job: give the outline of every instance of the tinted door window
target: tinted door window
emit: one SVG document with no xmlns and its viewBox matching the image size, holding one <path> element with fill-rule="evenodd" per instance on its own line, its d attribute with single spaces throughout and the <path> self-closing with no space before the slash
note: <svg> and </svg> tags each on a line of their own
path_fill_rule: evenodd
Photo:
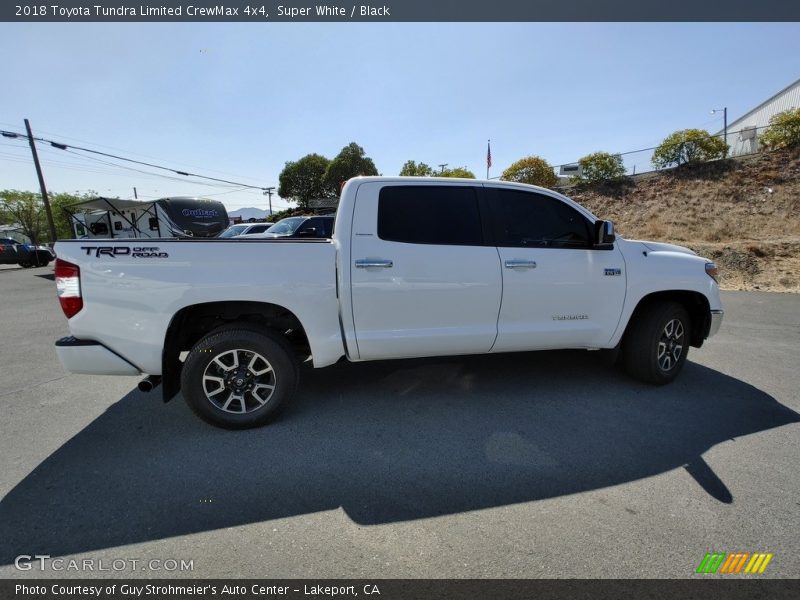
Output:
<svg viewBox="0 0 800 600">
<path fill-rule="evenodd" d="M 324 234 L 324 227 L 321 219 L 317 218 L 310 218 L 299 228 L 298 235 L 302 236 L 304 235 L 310 237 L 326 237 Z"/>
<path fill-rule="evenodd" d="M 322 217 L 320 220 L 320 228 L 323 237 L 330 238 L 333 232 L 334 218 L 332 217 Z"/>
<path fill-rule="evenodd" d="M 541 194 L 515 190 L 495 189 L 493 200 L 491 204 L 496 244 L 502 247 L 535 247 L 586 248 L 590 247 L 590 231 L 588 221 L 576 210 L 560 200 Z"/>
<path fill-rule="evenodd" d="M 378 210 L 378 236 L 382 240 L 422 244 L 455 245 L 482 245 L 482 233 L 477 194 L 475 188 L 463 186 L 387 186 L 380 190 Z"/>
</svg>

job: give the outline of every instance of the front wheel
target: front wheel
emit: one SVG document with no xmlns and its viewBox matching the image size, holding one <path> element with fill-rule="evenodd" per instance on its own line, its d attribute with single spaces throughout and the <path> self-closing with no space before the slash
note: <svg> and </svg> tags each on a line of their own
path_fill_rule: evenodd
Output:
<svg viewBox="0 0 800 600">
<path fill-rule="evenodd" d="M 691 323 L 688 313 L 682 305 L 674 302 L 662 302 L 645 307 L 639 312 L 626 335 L 623 345 L 623 358 L 626 371 L 635 378 L 650 384 L 662 385 L 670 382 L 677 376 L 686 361 L 691 337 Z"/>
<path fill-rule="evenodd" d="M 282 336 L 266 332 L 239 328 L 213 332 L 199 341 L 190 352 L 183 367 L 181 381 L 183 395 L 191 409 L 204 420 L 219 427 L 231 429 L 243 429 L 263 425 L 276 416 L 294 395 L 298 383 L 299 369 L 294 353 Z"/>
</svg>

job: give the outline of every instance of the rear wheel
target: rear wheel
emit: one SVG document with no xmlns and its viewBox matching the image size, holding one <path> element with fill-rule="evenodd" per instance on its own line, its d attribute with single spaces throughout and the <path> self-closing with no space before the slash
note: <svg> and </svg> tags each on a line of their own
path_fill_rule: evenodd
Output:
<svg viewBox="0 0 800 600">
<path fill-rule="evenodd" d="M 623 360 L 627 372 L 637 379 L 651 384 L 662 385 L 670 382 L 677 376 L 686 361 L 691 337 L 691 323 L 688 313 L 682 305 L 674 302 L 663 302 L 644 307 L 639 313 L 626 334 L 623 346 Z"/>
<path fill-rule="evenodd" d="M 223 428 L 241 429 L 259 426 L 274 418 L 293 396 L 298 382 L 298 366 L 294 353 L 282 336 L 267 332 L 236 328 L 211 333 L 197 343 L 189 354 L 183 367 L 181 381 L 184 398 L 195 413 L 209 423 Z"/>
</svg>

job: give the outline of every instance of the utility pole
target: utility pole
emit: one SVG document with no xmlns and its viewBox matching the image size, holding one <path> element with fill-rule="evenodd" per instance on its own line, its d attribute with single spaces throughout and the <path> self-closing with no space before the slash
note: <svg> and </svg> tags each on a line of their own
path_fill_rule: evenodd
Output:
<svg viewBox="0 0 800 600">
<path fill-rule="evenodd" d="M 41 193 L 46 212 L 49 228 L 51 240 L 52 244 L 56 241 L 57 237 L 55 226 L 42 172 L 29 120 L 26 118 L 24 121 L 31 150 L 40 186 Z"/>
<path fill-rule="evenodd" d="M 442 164 L 438 164 L 438 165 L 440 168 L 440 174 L 443 174 L 444 170 L 445 167 L 448 166 L 448 163 L 444 163 Z"/>
<path fill-rule="evenodd" d="M 727 132 L 727 107 L 724 107 L 724 116 L 723 114 L 724 122 L 724 134 L 725 148 L 724 155 L 726 158 L 728 153 Z"/>
<path fill-rule="evenodd" d="M 272 206 L 271 199 L 273 192 L 276 188 L 273 186 L 264 189 L 264 195 L 268 195 L 269 205 L 269 217 L 273 216 L 272 215 Z"/>
<path fill-rule="evenodd" d="M 134 195 L 135 199 L 138 199 L 137 188 L 135 187 L 133 187 Z"/>
<path fill-rule="evenodd" d="M 723 112 L 724 130 L 724 140 L 725 146 L 724 153 L 724 157 L 727 157 L 728 152 L 727 133 L 727 106 L 722 109 L 712 109 L 710 114 L 714 114 L 721 111 Z"/>
</svg>

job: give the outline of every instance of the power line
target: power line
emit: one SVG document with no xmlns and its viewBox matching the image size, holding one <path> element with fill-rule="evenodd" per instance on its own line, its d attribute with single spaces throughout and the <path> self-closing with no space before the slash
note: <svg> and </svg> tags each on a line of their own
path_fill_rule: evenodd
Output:
<svg viewBox="0 0 800 600">
<path fill-rule="evenodd" d="M 161 157 L 151 155 L 133 151 L 127 149 L 91 141 L 37 128 L 37 132 L 65 139 L 83 143 L 103 149 L 115 150 L 128 155 L 161 161 Z M 187 163 L 181 163 L 186 166 L 193 168 L 203 169 L 207 172 L 218 173 L 234 177 L 240 177 L 257 181 L 257 178 L 241 175 L 215 169 L 207 169 L 203 167 Z M 4 126 L 15 127 L 11 123 L 0 122 L 0 125 Z"/>
<path fill-rule="evenodd" d="M 156 177 L 168 180 L 195 185 L 200 185 L 215 188 L 224 188 L 231 187 L 227 185 L 223 186 L 218 184 L 201 182 L 188 182 L 180 178 L 154 173 L 120 165 L 92 157 L 86 156 L 67 150 L 69 153 L 84 159 L 90 160 L 109 165 L 119 168 L 143 174 L 147 176 Z M 239 187 L 227 191 L 210 193 L 204 193 L 204 196 L 215 196 L 239 192 L 257 193 L 249 186 Z M 289 205 L 284 203 L 287 209 Z"/>
<path fill-rule="evenodd" d="M 142 174 L 146 177 L 170 181 L 175 181 L 191 185 L 225 189 L 231 186 L 218 184 L 193 181 L 188 181 L 184 179 L 128 167 L 88 156 L 70 152 L 75 156 L 81 159 L 94 161 L 104 165 L 108 165 L 114 168 L 104 168 L 100 166 L 95 167 L 77 162 L 67 162 L 50 159 L 41 160 L 42 164 L 51 168 L 103 175 L 109 174 L 113 175 L 118 174 L 117 168 Z M 262 196 L 262 191 L 247 188 L 238 187 L 225 191 L 208 193 L 204 192 L 203 197 L 209 197 L 234 193 Z M 9 162 L 30 164 L 30 157 L 0 151 L 0 162 Z M 283 201 L 278 201 L 277 206 L 282 209 L 289 208 L 290 204 Z M 138 194 L 140 198 L 159 198 L 162 196 Z M 14 144 L 0 144 L 0 146 L 19 148 Z M 247 206 L 246 201 L 240 200 L 241 206 Z M 50 147 L 44 147 L 43 151 L 50 151 Z"/>
<path fill-rule="evenodd" d="M 71 162 L 65 162 L 47 159 L 41 161 L 43 165 L 55 168 L 97 174 L 117 174 L 114 170 L 110 169 L 87 167 Z M 17 155 L 0 152 L 0 160 L 7 162 L 12 162 L 30 164 L 30 157 L 22 157 Z M 193 184 L 196 182 L 187 182 Z"/>
<path fill-rule="evenodd" d="M 180 183 L 226 189 L 232 186 L 202 182 L 188 181 L 182 178 L 174 177 L 132 168 L 78 154 L 72 153 L 77 157 L 87 160 L 92 160 L 114 168 L 105 168 L 98 166 L 86 165 L 80 162 L 68 161 L 70 162 L 48 159 L 41 160 L 42 164 L 50 167 L 86 173 L 119 175 L 118 169 L 133 171 L 149 177 L 182 182 Z M 10 153 L 0 152 L 0 161 L 30 164 L 30 157 Z M 261 192 L 253 190 L 247 190 L 248 193 L 260 194 Z M 241 186 L 235 189 L 242 190 Z"/>
<path fill-rule="evenodd" d="M 125 167 L 104 161 L 98 161 L 104 164 L 114 165 L 115 169 L 86 166 L 79 163 L 59 161 L 47 159 L 41 161 L 43 165 L 57 169 L 104 175 L 117 173 L 116 168 L 126 169 L 143 174 L 146 178 L 156 178 L 164 180 L 178 181 L 184 184 L 197 185 L 215 188 L 225 188 L 230 187 L 211 183 L 189 181 L 179 178 Z M 203 195 L 208 197 L 236 193 L 244 194 L 263 195 L 260 191 L 238 187 L 230 190 L 218 192 L 204 192 Z M 0 162 L 9 162 L 29 164 L 30 158 L 8 153 L 0 152 Z M 284 208 L 289 208 L 288 203 L 282 202 L 278 204 Z M 92 158 L 80 155 L 76 155 L 86 159 Z M 145 196 L 140 194 L 141 198 Z M 151 196 L 155 198 L 160 196 Z"/>
<path fill-rule="evenodd" d="M 208 195 L 215 196 L 228 194 L 233 193 L 241 192 L 245 188 L 237 188 L 227 191 L 219 192 L 215 192 L 211 194 L 205 194 Z"/>
<path fill-rule="evenodd" d="M 201 182 L 188 182 L 184 179 L 177 177 L 144 171 L 143 170 L 116 164 L 111 162 L 96 158 L 82 155 L 67 149 L 66 152 L 78 157 L 122 169 L 146 175 L 184 183 L 189 183 L 193 185 L 199 185 L 218 188 L 223 186 L 217 184 Z M 240 184 L 239 189 L 245 189 L 252 186 L 241 186 Z M 226 185 L 223 187 L 231 187 L 231 185 Z"/>
<path fill-rule="evenodd" d="M 199 178 L 242 187 L 264 191 L 268 189 L 266 186 L 257 186 L 244 183 L 187 172 L 155 164 L 128 158 L 79 146 L 65 144 L 44 138 L 34 137 L 33 140 L 48 144 L 53 147 L 62 150 L 77 150 L 145 166 L 171 172 L 182 176 Z M 0 135 L 9 138 L 16 138 L 29 139 L 27 135 L 12 131 L 0 130 Z"/>
</svg>

